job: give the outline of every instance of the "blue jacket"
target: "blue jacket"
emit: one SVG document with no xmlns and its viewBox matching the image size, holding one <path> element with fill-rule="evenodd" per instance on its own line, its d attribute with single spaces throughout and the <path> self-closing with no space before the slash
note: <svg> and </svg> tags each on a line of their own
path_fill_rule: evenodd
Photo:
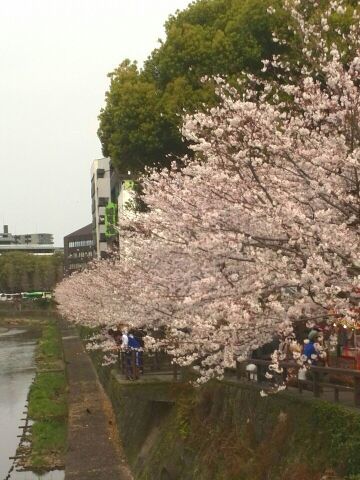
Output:
<svg viewBox="0 0 360 480">
<path fill-rule="evenodd" d="M 138 340 L 134 337 L 131 335 L 129 335 L 128 338 L 128 347 L 132 349 L 138 349 L 140 348 L 140 344 Z"/>
<path fill-rule="evenodd" d="M 313 358 L 312 360 L 311 355 L 316 354 L 317 356 L 317 352 L 314 345 L 314 342 L 310 342 L 304 345 L 304 355 L 313 363 L 317 362 Z"/>
</svg>

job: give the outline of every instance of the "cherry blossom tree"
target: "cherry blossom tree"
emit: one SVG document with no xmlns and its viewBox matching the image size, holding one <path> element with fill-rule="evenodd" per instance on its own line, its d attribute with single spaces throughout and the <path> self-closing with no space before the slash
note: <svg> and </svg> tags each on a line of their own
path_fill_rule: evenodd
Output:
<svg viewBox="0 0 360 480">
<path fill-rule="evenodd" d="M 183 134 L 197 153 L 196 160 L 174 161 L 170 169 L 150 172 L 143 180 L 145 201 L 150 211 L 121 220 L 120 259 L 98 264 L 91 270 L 69 278 L 58 287 L 56 296 L 62 312 L 72 320 L 91 325 L 120 323 L 148 329 L 147 348 L 165 348 L 180 365 L 193 365 L 200 373 L 199 382 L 223 374 L 224 368 L 234 366 L 235 361 L 246 358 L 253 350 L 277 337 L 290 335 L 295 321 L 301 320 L 357 323 L 356 313 L 350 303 L 350 294 L 359 284 L 359 249 L 360 73 L 359 15 L 352 10 L 353 23 L 347 31 L 328 32 L 332 16 L 349 14 L 343 2 L 333 0 L 317 24 L 307 24 L 303 1 L 287 2 L 294 21 L 294 33 L 303 43 L 304 63 L 298 67 L 277 58 L 264 64 L 264 70 L 276 69 L 279 81 L 271 82 L 247 75 L 236 88 L 217 77 L 219 106 L 184 119 Z M 276 370 L 281 356 L 276 353 L 274 358 Z M 313 9 L 317 2 L 309 2 Z M 333 44 L 333 36 L 340 38 Z"/>
</svg>

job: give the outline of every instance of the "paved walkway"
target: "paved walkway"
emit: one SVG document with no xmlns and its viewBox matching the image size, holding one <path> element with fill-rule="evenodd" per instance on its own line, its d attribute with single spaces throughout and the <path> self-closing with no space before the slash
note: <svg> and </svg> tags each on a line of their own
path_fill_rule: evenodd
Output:
<svg viewBox="0 0 360 480">
<path fill-rule="evenodd" d="M 65 461 L 65 480 L 132 480 L 133 478 L 127 465 L 123 451 L 119 442 L 116 423 L 110 401 L 104 392 L 97 377 L 95 370 L 74 328 L 63 322 L 61 328 L 66 368 L 69 386 L 68 398 L 69 408 L 68 445 Z"/>
</svg>

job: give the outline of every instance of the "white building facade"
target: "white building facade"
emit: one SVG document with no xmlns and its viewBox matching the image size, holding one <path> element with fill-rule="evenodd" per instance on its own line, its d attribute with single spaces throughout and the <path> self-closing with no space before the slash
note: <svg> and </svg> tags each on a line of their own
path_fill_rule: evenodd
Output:
<svg viewBox="0 0 360 480">
<path fill-rule="evenodd" d="M 91 187 L 92 209 L 92 218 L 93 238 L 95 255 L 98 259 L 106 257 L 108 251 L 105 222 L 105 209 L 111 197 L 110 176 L 110 158 L 102 158 L 93 161 L 91 169 Z"/>
</svg>

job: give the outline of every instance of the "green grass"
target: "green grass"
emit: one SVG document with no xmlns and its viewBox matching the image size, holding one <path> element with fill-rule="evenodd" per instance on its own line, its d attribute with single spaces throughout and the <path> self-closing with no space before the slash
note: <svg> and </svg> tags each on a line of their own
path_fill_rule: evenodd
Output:
<svg viewBox="0 0 360 480">
<path fill-rule="evenodd" d="M 36 422 L 32 429 L 32 434 L 33 438 L 32 442 L 31 463 L 34 469 L 46 469 L 50 467 L 59 466 L 63 465 L 62 459 L 65 449 L 67 429 L 66 428 L 66 423 L 61 419 L 59 420 L 53 419 L 49 421 Z"/>
<path fill-rule="evenodd" d="M 56 325 L 57 324 L 49 323 L 44 329 L 40 340 L 38 345 L 36 357 L 38 367 L 42 370 L 47 369 L 54 369 L 61 365 L 62 365 L 62 354 L 61 341 L 60 334 Z"/>
<path fill-rule="evenodd" d="M 34 420 L 45 420 L 54 417 L 65 417 L 67 412 L 66 399 L 66 383 L 65 374 L 62 372 L 53 372 L 51 373 L 38 373 L 34 382 L 30 389 L 29 400 L 29 416 Z"/>
<path fill-rule="evenodd" d="M 56 324 L 48 323 L 44 328 L 36 351 L 37 373 L 29 393 L 29 416 L 34 422 L 31 433 L 31 451 L 28 465 L 35 469 L 42 470 L 63 466 L 66 446 L 67 416 L 66 381 L 62 357 L 61 338 Z"/>
</svg>

